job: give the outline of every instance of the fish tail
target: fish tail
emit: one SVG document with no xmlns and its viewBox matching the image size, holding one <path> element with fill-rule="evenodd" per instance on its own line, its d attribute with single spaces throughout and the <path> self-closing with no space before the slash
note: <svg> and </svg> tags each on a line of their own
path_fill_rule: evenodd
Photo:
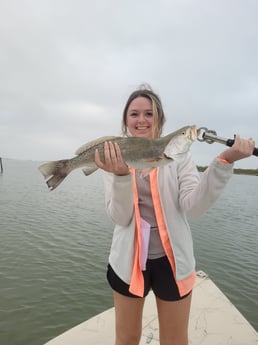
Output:
<svg viewBox="0 0 258 345">
<path fill-rule="evenodd" d="M 55 189 L 65 178 L 71 171 L 71 170 L 67 164 L 69 160 L 58 160 L 60 161 L 55 161 L 42 164 L 39 168 L 40 171 L 43 175 L 47 181 L 46 182 L 48 186 L 48 187 L 51 191 Z"/>
</svg>

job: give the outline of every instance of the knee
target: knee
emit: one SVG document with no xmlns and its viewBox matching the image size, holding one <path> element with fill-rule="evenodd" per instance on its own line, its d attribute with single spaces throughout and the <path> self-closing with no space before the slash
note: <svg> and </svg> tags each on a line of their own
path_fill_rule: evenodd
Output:
<svg viewBox="0 0 258 345">
<path fill-rule="evenodd" d="M 121 334 L 116 334 L 116 345 L 137 345 L 140 343 L 141 335 L 141 330 L 140 332 L 136 330 L 134 332 Z"/>
</svg>

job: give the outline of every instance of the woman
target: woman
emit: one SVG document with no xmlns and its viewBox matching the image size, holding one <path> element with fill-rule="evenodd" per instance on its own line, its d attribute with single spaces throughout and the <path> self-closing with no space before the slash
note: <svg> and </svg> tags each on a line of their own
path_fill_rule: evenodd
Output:
<svg viewBox="0 0 258 345">
<path fill-rule="evenodd" d="M 232 174 L 233 162 L 251 155 L 254 147 L 253 139 L 245 140 L 236 135 L 235 144 L 213 160 L 209 168 L 200 176 L 189 153 L 184 161 L 179 163 L 174 161 L 165 166 L 142 172 L 128 167 L 124 161 L 118 145 L 105 142 L 105 162 L 101 161 L 97 150 L 95 154 L 95 161 L 98 167 L 104 170 L 106 204 L 107 212 L 115 224 L 107 274 L 107 278 L 113 290 L 116 322 L 116 345 L 135 345 L 140 343 L 142 324 L 142 315 L 145 297 L 151 288 L 155 294 L 159 321 L 160 345 L 188 345 L 188 325 L 191 300 L 191 293 L 195 280 L 195 263 L 191 233 L 186 216 L 199 217 L 211 206 L 218 197 Z M 161 102 L 158 96 L 149 88 L 141 88 L 131 94 L 125 106 L 123 114 L 122 129 L 124 134 L 138 137 L 157 138 L 161 136 L 165 118 Z"/>
</svg>

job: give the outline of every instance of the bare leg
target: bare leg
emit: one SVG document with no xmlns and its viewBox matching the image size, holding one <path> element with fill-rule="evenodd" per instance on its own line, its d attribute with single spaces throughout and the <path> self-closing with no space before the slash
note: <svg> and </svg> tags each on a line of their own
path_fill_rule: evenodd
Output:
<svg viewBox="0 0 258 345">
<path fill-rule="evenodd" d="M 191 301 L 191 294 L 181 300 L 177 301 L 166 301 L 156 298 L 158 312 L 160 335 L 160 345 L 188 345 L 188 329 L 189 317 Z"/>
<path fill-rule="evenodd" d="M 116 345 L 138 345 L 140 341 L 142 329 L 142 317 L 144 302 L 145 298 L 133 298 L 125 296 L 113 291 L 115 311 L 116 327 Z"/>
</svg>

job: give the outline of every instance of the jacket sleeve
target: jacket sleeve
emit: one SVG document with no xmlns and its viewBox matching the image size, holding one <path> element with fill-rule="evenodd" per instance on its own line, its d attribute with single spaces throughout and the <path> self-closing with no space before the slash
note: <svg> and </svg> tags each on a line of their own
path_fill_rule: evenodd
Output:
<svg viewBox="0 0 258 345">
<path fill-rule="evenodd" d="M 104 172 L 105 198 L 105 203 L 107 212 L 112 221 L 116 224 L 122 226 L 126 226 L 130 223 L 133 216 L 134 208 L 133 182 L 131 173 L 125 176 L 118 176 L 111 173 Z"/>
<path fill-rule="evenodd" d="M 201 174 L 198 171 L 190 156 L 188 156 L 184 162 L 180 164 L 178 168 L 179 190 L 179 202 L 182 209 L 192 218 L 197 218 L 201 216 L 211 207 L 221 194 L 232 174 L 233 170 L 233 164 L 226 164 L 220 161 L 216 158 L 212 161 L 209 167 Z"/>
</svg>

